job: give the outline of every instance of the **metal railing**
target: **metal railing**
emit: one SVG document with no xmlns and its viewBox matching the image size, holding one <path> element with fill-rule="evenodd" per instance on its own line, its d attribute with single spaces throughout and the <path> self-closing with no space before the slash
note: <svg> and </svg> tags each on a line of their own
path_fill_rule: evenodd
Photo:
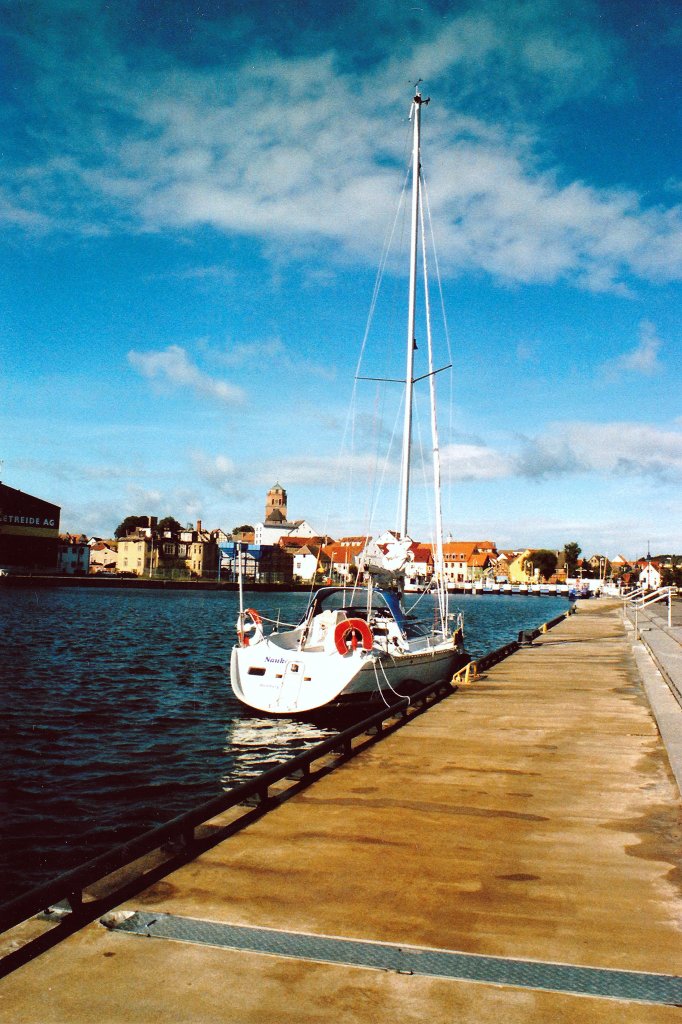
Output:
<svg viewBox="0 0 682 1024">
<path fill-rule="evenodd" d="M 674 671 L 675 660 L 670 661 L 670 641 L 678 647 L 682 646 L 678 629 L 673 629 L 672 620 L 672 600 L 678 589 L 674 586 L 660 589 L 649 594 L 639 593 L 627 596 L 633 599 L 623 604 L 623 617 L 633 624 L 634 639 L 643 644 L 652 660 L 676 701 L 682 706 L 682 691 L 679 674 Z M 649 606 L 667 600 L 668 604 L 667 627 L 658 616 L 646 613 Z M 645 613 L 647 626 L 642 625 L 640 613 Z M 634 608 L 634 617 L 630 612 Z"/>
<path fill-rule="evenodd" d="M 638 620 L 639 612 L 651 605 L 666 600 L 668 604 L 668 628 L 672 628 L 672 601 L 676 588 L 669 585 L 648 593 L 643 588 L 639 588 L 624 597 L 623 602 L 623 614 L 626 618 L 628 605 L 634 608 L 635 616 L 634 624 L 635 636 L 639 640 L 639 624 Z"/>
</svg>

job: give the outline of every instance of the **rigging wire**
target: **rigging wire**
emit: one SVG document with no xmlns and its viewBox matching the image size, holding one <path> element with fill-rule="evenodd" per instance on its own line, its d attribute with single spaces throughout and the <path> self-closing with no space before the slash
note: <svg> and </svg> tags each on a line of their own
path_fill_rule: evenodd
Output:
<svg viewBox="0 0 682 1024">
<path fill-rule="evenodd" d="M 404 178 L 397 209 L 390 229 L 384 243 L 375 282 L 364 334 L 356 368 L 356 379 L 358 377 L 371 327 L 378 298 L 392 245 L 397 223 L 403 208 L 405 195 L 409 181 L 409 168 Z"/>
<path fill-rule="evenodd" d="M 385 478 L 392 465 L 392 455 L 396 442 L 396 438 L 399 434 L 399 427 L 403 406 L 402 398 L 395 415 L 392 431 L 387 450 L 385 454 L 380 474 L 373 484 L 374 497 L 366 526 L 367 535 L 370 536 L 372 527 L 382 493 Z"/>
<path fill-rule="evenodd" d="M 422 190 L 426 211 L 426 215 L 437 283 L 445 342 L 447 350 L 448 362 L 454 365 L 451 342 L 445 305 L 442 282 L 431 212 L 428 189 L 423 168 L 421 173 L 422 181 Z M 452 439 L 454 432 L 454 375 L 450 372 L 449 377 L 448 428 L 448 438 Z M 448 507 L 452 508 L 453 474 L 449 471 L 447 475 L 448 485 Z"/>
<path fill-rule="evenodd" d="M 430 206 L 427 186 L 424 173 L 422 168 L 421 176 L 422 178 L 422 191 L 426 212 L 426 218 L 429 230 L 429 237 L 431 241 L 431 250 L 433 257 L 440 302 L 444 333 L 447 348 L 448 362 L 453 362 L 451 343 L 445 307 L 445 303 L 442 285 L 442 278 L 438 258 Z"/>
<path fill-rule="evenodd" d="M 375 278 L 369 310 L 352 385 L 350 401 L 347 410 L 339 448 L 335 461 L 334 485 L 329 489 L 329 499 L 324 520 L 325 524 L 324 534 L 329 536 L 329 530 L 332 508 L 338 509 L 339 481 L 346 480 L 346 522 L 350 522 L 354 484 L 356 452 L 356 425 L 358 417 L 358 378 L 375 315 L 377 303 L 401 212 L 405 204 L 405 195 L 409 179 L 409 167 L 405 174 L 394 216 L 386 231 L 380 259 Z M 311 594 L 315 587 L 311 585 Z"/>
<path fill-rule="evenodd" d="M 443 544 L 442 521 L 440 448 L 436 412 L 436 385 L 433 352 L 430 299 L 428 286 L 427 249 L 424 225 L 423 187 L 420 193 L 419 210 L 421 229 L 424 296 L 427 336 L 432 447 L 433 467 L 434 503 L 436 530 L 436 557 L 434 567 L 437 585 L 437 594 L 442 632 L 445 636 L 447 620 L 447 595 L 443 579 Z"/>
<path fill-rule="evenodd" d="M 340 477 L 343 472 L 348 439 L 350 435 L 350 456 L 348 462 L 346 497 L 347 518 L 351 513 L 356 451 L 356 426 L 358 415 L 358 380 L 368 341 L 373 325 L 377 304 L 399 220 L 405 205 L 405 196 L 409 180 L 409 167 L 405 175 L 393 221 L 387 230 L 375 279 L 371 300 L 353 380 L 351 399 L 342 438 L 339 457 L 337 463 Z"/>
</svg>

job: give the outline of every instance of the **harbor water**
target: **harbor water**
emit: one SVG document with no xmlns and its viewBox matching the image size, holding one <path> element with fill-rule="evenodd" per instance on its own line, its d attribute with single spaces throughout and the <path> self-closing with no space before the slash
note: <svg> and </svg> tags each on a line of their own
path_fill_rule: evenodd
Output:
<svg viewBox="0 0 682 1024">
<path fill-rule="evenodd" d="M 0 702 L 2 806 L 1 864 L 2 903 L 204 801 L 295 754 L 340 728 L 342 723 L 255 717 L 233 698 L 229 685 L 229 656 L 234 641 L 238 602 L 235 592 L 68 588 L 40 589 L 0 588 Z M 513 640 L 521 629 L 535 627 L 565 611 L 569 602 L 559 597 L 459 596 L 451 598 L 451 611 L 463 611 L 466 648 L 474 658 Z M 301 593 L 249 593 L 246 600 L 265 616 L 288 623 L 299 621 L 309 595 Z M 431 597 L 407 599 L 426 622 L 434 618 Z"/>
</svg>

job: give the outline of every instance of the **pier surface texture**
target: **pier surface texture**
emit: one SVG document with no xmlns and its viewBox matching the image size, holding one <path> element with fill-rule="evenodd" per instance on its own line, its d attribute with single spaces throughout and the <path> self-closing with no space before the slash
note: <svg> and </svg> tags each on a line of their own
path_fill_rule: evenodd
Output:
<svg viewBox="0 0 682 1024">
<path fill-rule="evenodd" d="M 121 906 L 108 923 L 91 923 L 0 982 L 0 1019 L 15 1024 L 121 1024 L 133 1021 L 261 1024 L 495 1022 L 681 1022 L 682 989 L 680 795 L 637 666 L 631 634 L 616 603 L 590 600 L 565 621 L 398 731 Z"/>
</svg>

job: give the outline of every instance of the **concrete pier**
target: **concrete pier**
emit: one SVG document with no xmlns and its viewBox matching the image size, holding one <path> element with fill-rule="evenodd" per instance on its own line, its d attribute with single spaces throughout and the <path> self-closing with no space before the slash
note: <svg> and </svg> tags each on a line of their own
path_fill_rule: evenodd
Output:
<svg viewBox="0 0 682 1024">
<path fill-rule="evenodd" d="M 355 759 L 131 900 L 103 925 L 94 922 L 12 974 L 0 984 L 0 1018 L 13 1024 L 152 1021 L 274 1024 L 316 1022 L 477 1022 L 678 1022 L 682 1013 L 669 994 L 682 990 L 673 977 L 682 975 L 682 802 L 619 608 L 615 602 L 589 601 L 563 623 Z M 125 931 L 126 912 L 139 912 L 140 934 Z M 596 972 L 566 971 L 561 964 Z"/>
</svg>

